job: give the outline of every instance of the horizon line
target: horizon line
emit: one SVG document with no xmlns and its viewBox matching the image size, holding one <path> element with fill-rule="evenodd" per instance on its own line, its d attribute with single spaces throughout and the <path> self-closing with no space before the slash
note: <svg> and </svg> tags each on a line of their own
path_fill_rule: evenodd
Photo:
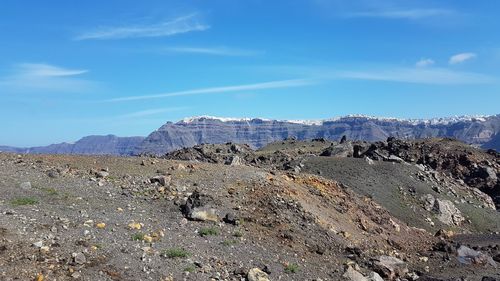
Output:
<svg viewBox="0 0 500 281">
<path fill-rule="evenodd" d="M 430 125 L 436 125 L 436 123 L 427 123 L 430 121 L 448 121 L 452 122 L 454 121 L 459 122 L 464 120 L 475 121 L 474 119 L 497 117 L 500 117 L 500 113 L 495 114 L 485 114 L 463 115 L 452 115 L 443 117 L 421 118 L 406 118 L 388 117 L 359 114 L 350 114 L 337 116 L 329 118 L 321 119 L 274 119 L 255 117 L 250 118 L 218 117 L 207 115 L 202 115 L 184 118 L 177 121 L 166 121 L 162 126 L 171 123 L 178 124 L 183 122 L 186 123 L 186 120 L 191 120 L 204 118 L 221 120 L 223 122 L 240 121 L 242 122 L 256 120 L 281 122 L 296 123 L 310 126 L 317 125 L 313 122 L 333 122 L 348 118 L 357 118 L 376 119 L 384 121 L 411 122 L 415 122 L 411 125 L 423 124 L 422 123 Z M 45 145 L 23 146 L 20 147 L 16 146 L 0 144 L 0 147 L 6 147 L 20 149 L 28 149 L 47 146 L 57 144 L 73 144 L 82 139 L 88 137 L 113 136 L 121 138 L 134 138 L 138 137 L 145 138 L 148 136 L 120 136 L 110 133 L 108 134 L 94 134 L 82 136 L 77 141 L 68 141 L 56 142 Z"/>
</svg>

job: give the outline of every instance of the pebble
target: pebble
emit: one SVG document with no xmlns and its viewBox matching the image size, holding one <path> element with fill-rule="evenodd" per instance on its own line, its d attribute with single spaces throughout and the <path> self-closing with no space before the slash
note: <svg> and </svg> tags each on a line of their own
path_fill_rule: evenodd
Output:
<svg viewBox="0 0 500 281">
<path fill-rule="evenodd" d="M 418 259 L 422 262 L 428 262 L 429 258 L 424 256 L 422 257 L 421 257 Z"/>
<path fill-rule="evenodd" d="M 268 274 L 264 272 L 258 268 L 253 268 L 248 272 L 247 277 L 248 281 L 269 281 Z"/>
<path fill-rule="evenodd" d="M 109 173 L 105 171 L 100 171 L 96 172 L 96 177 L 99 178 L 105 178 L 109 176 Z"/>
<path fill-rule="evenodd" d="M 171 181 L 171 177 L 170 176 L 166 176 L 160 175 L 161 176 L 156 176 L 150 179 L 150 182 L 153 183 L 158 183 L 162 186 L 166 186 L 170 185 Z"/>
<path fill-rule="evenodd" d="M 132 222 L 128 224 L 128 227 L 131 229 L 140 230 L 142 228 L 142 224 L 134 222 Z"/>
<path fill-rule="evenodd" d="M 31 183 L 29 182 L 24 182 L 20 184 L 20 188 L 25 189 L 31 189 L 32 187 Z"/>
<path fill-rule="evenodd" d="M 86 263 L 86 258 L 84 254 L 80 252 L 76 253 L 74 253 L 72 254 L 73 260 L 76 264 L 82 264 Z"/>
<path fill-rule="evenodd" d="M 144 241 L 148 243 L 150 243 L 154 240 L 153 239 L 150 235 L 144 235 L 143 238 Z"/>
<path fill-rule="evenodd" d="M 48 253 L 50 250 L 51 249 L 47 246 L 44 246 L 40 247 L 40 252 L 44 253 Z"/>
<path fill-rule="evenodd" d="M 94 223 L 94 221 L 92 220 L 88 220 L 84 222 L 84 226 L 91 227 Z"/>
<path fill-rule="evenodd" d="M 349 232 L 345 231 L 341 231 L 341 235 L 348 239 L 352 236 L 351 235 Z"/>
</svg>

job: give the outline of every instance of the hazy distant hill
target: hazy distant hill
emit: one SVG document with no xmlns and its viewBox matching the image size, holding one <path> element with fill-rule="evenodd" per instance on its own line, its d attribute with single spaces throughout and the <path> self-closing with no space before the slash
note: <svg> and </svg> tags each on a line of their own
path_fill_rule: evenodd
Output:
<svg viewBox="0 0 500 281">
<path fill-rule="evenodd" d="M 494 149 L 500 152 L 500 133 L 498 133 L 492 137 L 489 141 L 482 146 L 483 148 L 488 149 Z"/>
<path fill-rule="evenodd" d="M 485 148 L 493 148 L 500 152 L 500 115 L 482 117 L 458 117 L 423 120 L 410 120 L 390 118 L 380 118 L 365 116 L 349 116 L 317 121 L 252 119 L 220 118 L 207 116 L 188 118 L 175 123 L 168 122 L 145 138 L 141 137 L 93 136 L 85 137 L 74 143 L 63 143 L 40 147 L 24 148 L 0 147 L 0 151 L 6 151 L 20 153 L 75 154 L 96 154 L 129 155 L 145 153 L 160 155 L 181 148 L 204 143 L 246 143 L 257 149 L 271 142 L 293 137 L 300 139 L 324 138 L 338 141 L 345 134 L 348 139 L 373 141 L 384 140 L 390 136 L 408 139 L 436 137 L 452 137 L 471 144 Z"/>
<path fill-rule="evenodd" d="M 66 143 L 54 144 L 47 146 L 24 148 L 19 148 L 0 146 L 0 151 L 23 153 L 46 154 L 74 154 L 97 155 L 129 155 L 136 150 L 136 148 L 144 139 L 144 137 L 119 137 L 112 135 L 108 135 L 104 136 L 88 136 L 81 139 L 74 143 Z"/>
</svg>

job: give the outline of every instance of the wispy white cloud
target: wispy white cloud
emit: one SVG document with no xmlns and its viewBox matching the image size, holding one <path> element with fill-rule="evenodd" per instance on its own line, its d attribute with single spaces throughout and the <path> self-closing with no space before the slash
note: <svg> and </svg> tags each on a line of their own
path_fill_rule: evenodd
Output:
<svg viewBox="0 0 500 281">
<path fill-rule="evenodd" d="M 476 72 L 460 71 L 450 67 L 429 67 L 419 68 L 412 65 L 406 66 L 391 64 L 369 63 L 361 63 L 363 64 L 324 65 L 280 65 L 256 67 L 255 70 L 263 73 L 309 77 L 318 83 L 323 83 L 328 81 L 353 80 L 379 81 L 405 83 L 437 85 L 500 84 L 500 78 L 492 74 Z"/>
<path fill-rule="evenodd" d="M 198 14 L 194 13 L 186 16 L 178 17 L 174 19 L 158 23 L 143 25 L 118 26 L 112 27 L 100 27 L 95 30 L 83 33 L 74 38 L 77 40 L 84 40 L 97 39 L 101 40 L 108 39 L 121 39 L 130 38 L 153 37 L 165 37 L 195 31 L 203 31 L 209 29 L 209 25 L 203 23 L 200 19 Z"/>
<path fill-rule="evenodd" d="M 343 0 L 312 0 L 313 4 L 320 7 L 322 13 L 327 13 L 334 16 L 347 19 L 362 18 L 418 21 L 425 21 L 437 19 L 444 19 L 459 18 L 461 13 L 445 6 L 438 6 L 432 5 L 428 2 L 418 1 L 384 0 L 351 0 L 347 1 Z"/>
<path fill-rule="evenodd" d="M 426 67 L 431 66 L 435 64 L 435 61 L 431 59 L 427 58 L 424 58 L 420 59 L 420 60 L 416 62 L 416 67 Z"/>
<path fill-rule="evenodd" d="M 264 52 L 251 50 L 226 47 L 223 46 L 219 47 L 191 47 L 183 46 L 181 47 L 166 47 L 159 49 L 160 52 L 169 53 L 176 53 L 199 54 L 204 55 L 227 56 L 254 56 L 262 54 Z"/>
<path fill-rule="evenodd" d="M 477 54 L 469 52 L 465 53 L 462 53 L 451 56 L 449 60 L 449 64 L 454 65 L 463 63 L 466 61 L 473 59 L 477 57 Z"/>
<path fill-rule="evenodd" d="M 132 96 L 116 98 L 107 100 L 107 102 L 116 102 L 127 101 L 142 100 L 153 99 L 166 98 L 178 96 L 184 96 L 206 94 L 211 94 L 246 91 L 253 90 L 262 90 L 271 89 L 286 88 L 299 87 L 314 84 L 318 82 L 308 79 L 296 79 L 294 80 L 283 80 L 260 83 L 217 87 L 196 89 L 152 95 Z"/>
<path fill-rule="evenodd" d="M 334 77 L 348 79 L 354 79 L 380 81 L 400 82 L 407 83 L 425 84 L 446 85 L 482 84 L 485 84 L 497 82 L 496 78 L 488 75 L 470 72 L 463 72 L 455 71 L 443 68 L 410 68 L 388 67 L 387 68 L 352 71 L 343 71 L 334 73 Z"/>
<path fill-rule="evenodd" d="M 403 19 L 416 20 L 428 18 L 433 17 L 446 16 L 453 15 L 455 12 L 451 10 L 441 9 L 398 9 L 394 10 L 377 10 L 347 13 L 346 16 L 348 18 L 376 18 L 399 19 Z"/>
<path fill-rule="evenodd" d="M 39 63 L 23 63 L 18 65 L 17 66 L 17 70 L 19 75 L 29 76 L 48 77 L 71 76 L 83 74 L 89 71 L 88 70 L 74 69 L 69 69 L 57 66 L 47 64 Z"/>
<path fill-rule="evenodd" d="M 44 63 L 22 63 L 14 66 L 10 73 L 4 77 L 0 77 L 0 88 L 6 91 L 24 92 L 35 91 L 68 92 L 79 92 L 94 89 L 98 83 L 78 77 L 88 72 L 88 70 L 78 69 L 71 69 Z"/>
<path fill-rule="evenodd" d="M 170 107 L 168 108 L 160 108 L 144 110 L 125 114 L 118 116 L 121 118 L 138 118 L 148 116 L 157 115 L 163 113 L 181 111 L 189 109 L 191 107 Z"/>
</svg>

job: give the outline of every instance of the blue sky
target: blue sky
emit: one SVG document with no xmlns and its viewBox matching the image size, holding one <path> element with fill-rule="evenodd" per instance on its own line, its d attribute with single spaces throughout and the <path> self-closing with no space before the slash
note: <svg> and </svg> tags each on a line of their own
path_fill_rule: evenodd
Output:
<svg viewBox="0 0 500 281">
<path fill-rule="evenodd" d="M 500 20 L 498 16 L 500 1 L 480 1 L 354 0 L 265 1 L 261 0 L 159 1 L 110 0 L 106 1 L 43 1 L 5 0 L 0 5 L 0 112 L 0 145 L 29 146 L 76 140 L 85 135 L 110 133 L 121 136 L 146 135 L 166 122 L 178 120 L 188 116 L 209 115 L 228 117 L 260 117 L 282 119 L 319 119 L 350 114 L 360 114 L 406 118 L 424 118 L 471 114 L 478 115 L 500 113 Z"/>
</svg>

